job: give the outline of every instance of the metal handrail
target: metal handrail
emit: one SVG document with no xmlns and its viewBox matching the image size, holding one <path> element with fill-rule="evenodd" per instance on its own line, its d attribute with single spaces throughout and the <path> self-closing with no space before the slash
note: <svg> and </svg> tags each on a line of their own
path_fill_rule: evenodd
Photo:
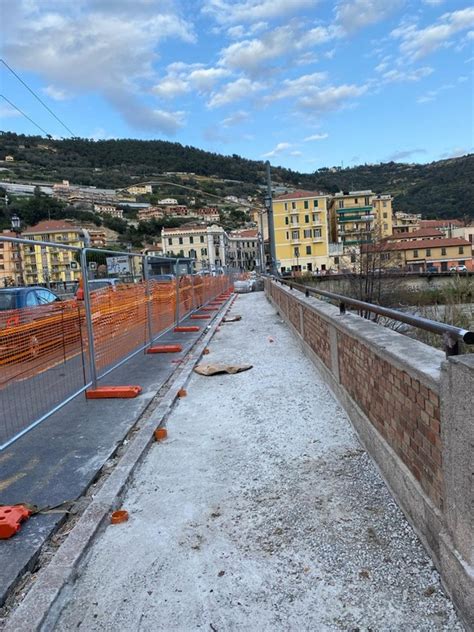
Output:
<svg viewBox="0 0 474 632">
<path fill-rule="evenodd" d="M 455 355 L 459 355 L 459 341 L 469 345 L 474 344 L 474 331 L 468 330 L 418 316 L 414 315 L 406 314 L 397 310 L 370 303 L 335 293 L 317 289 L 301 284 L 279 278 L 273 277 L 273 280 L 277 281 L 286 286 L 290 287 L 291 290 L 296 289 L 304 292 L 305 296 L 316 295 L 323 296 L 339 304 L 340 314 L 346 313 L 346 307 L 352 307 L 399 321 L 442 336 L 445 351 L 447 356 Z"/>
</svg>

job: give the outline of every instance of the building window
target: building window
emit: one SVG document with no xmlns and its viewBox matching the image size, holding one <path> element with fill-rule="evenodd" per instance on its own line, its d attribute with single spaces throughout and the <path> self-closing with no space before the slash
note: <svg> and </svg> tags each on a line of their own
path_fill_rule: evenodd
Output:
<svg viewBox="0 0 474 632">
<path fill-rule="evenodd" d="M 385 231 L 389 230 L 388 229 L 388 225 L 389 224 L 385 223 L 383 225 Z"/>
<path fill-rule="evenodd" d="M 201 235 L 200 238 L 200 243 L 204 243 L 204 236 Z"/>
<path fill-rule="evenodd" d="M 338 203 L 339 210 L 340 209 L 344 208 L 344 200 L 340 200 Z"/>
<path fill-rule="evenodd" d="M 313 222 L 317 222 L 319 221 L 319 217 L 318 213 L 314 213 L 313 212 L 312 217 Z"/>
<path fill-rule="evenodd" d="M 334 256 L 334 261 L 335 265 L 338 265 L 339 263 L 339 258 L 337 255 L 335 258 Z"/>
<path fill-rule="evenodd" d="M 205 248 L 201 248 L 201 255 L 203 256 L 207 256 L 207 249 Z"/>
<path fill-rule="evenodd" d="M 431 249 L 426 249 L 426 256 L 429 257 L 431 256 Z"/>
<path fill-rule="evenodd" d="M 311 246 L 306 246 L 306 253 L 307 255 L 311 255 L 312 254 L 311 250 Z"/>
<path fill-rule="evenodd" d="M 351 263 L 355 263 L 356 261 L 356 255 L 351 253 L 350 258 Z"/>
<path fill-rule="evenodd" d="M 441 254 L 442 256 L 446 256 L 446 248 L 443 247 L 441 250 Z"/>
<path fill-rule="evenodd" d="M 458 251 L 459 254 L 464 254 L 464 248 L 463 246 L 459 246 Z"/>
<path fill-rule="evenodd" d="M 314 238 L 320 238 L 321 236 L 321 229 L 313 229 L 313 234 Z"/>
<path fill-rule="evenodd" d="M 355 204 L 358 204 L 358 198 L 355 198 L 354 201 Z"/>
<path fill-rule="evenodd" d="M 296 202 L 292 202 L 291 205 L 291 207 L 292 209 L 296 209 Z"/>
<path fill-rule="evenodd" d="M 414 258 L 418 258 L 419 257 L 418 250 L 414 250 L 413 253 Z"/>
<path fill-rule="evenodd" d="M 181 246 L 183 243 L 183 238 L 181 237 L 179 237 L 178 241 Z"/>
<path fill-rule="evenodd" d="M 310 217 L 309 215 L 305 215 L 305 223 L 309 223 L 310 221 Z"/>
<path fill-rule="evenodd" d="M 285 225 L 288 225 L 289 223 L 289 218 L 287 215 L 285 218 Z"/>
<path fill-rule="evenodd" d="M 312 236 L 312 230 L 310 229 L 305 229 L 304 232 L 304 237 L 307 238 L 311 238 Z"/>
<path fill-rule="evenodd" d="M 292 234 L 292 239 L 299 239 L 299 230 L 293 230 L 291 234 Z"/>
<path fill-rule="evenodd" d="M 286 231 L 286 239 L 289 240 L 289 231 Z"/>
<path fill-rule="evenodd" d="M 172 238 L 168 238 L 168 245 L 172 245 L 173 241 Z"/>
<path fill-rule="evenodd" d="M 309 201 L 305 200 L 304 203 L 304 208 L 306 211 L 309 207 Z"/>
<path fill-rule="evenodd" d="M 369 197 L 365 197 L 364 200 L 365 206 L 369 206 L 370 204 L 370 199 Z"/>
<path fill-rule="evenodd" d="M 296 247 L 294 249 L 294 255 L 295 257 L 299 257 L 299 249 L 300 248 Z"/>
<path fill-rule="evenodd" d="M 190 244 L 193 244 L 194 242 L 193 236 L 190 236 L 189 239 Z"/>
<path fill-rule="evenodd" d="M 382 204 L 385 209 L 387 205 L 387 202 L 385 201 L 383 201 Z"/>
<path fill-rule="evenodd" d="M 288 205 L 285 201 L 284 206 L 285 211 L 288 210 Z"/>
<path fill-rule="evenodd" d="M 291 223 L 294 225 L 299 223 L 299 216 L 297 215 L 291 215 Z"/>
<path fill-rule="evenodd" d="M 318 199 L 314 199 L 316 200 L 313 200 L 313 207 L 316 208 L 318 207 L 318 203 L 319 203 Z"/>
<path fill-rule="evenodd" d="M 388 215 L 385 211 L 383 214 L 383 218 L 385 219 L 389 216 Z"/>
</svg>

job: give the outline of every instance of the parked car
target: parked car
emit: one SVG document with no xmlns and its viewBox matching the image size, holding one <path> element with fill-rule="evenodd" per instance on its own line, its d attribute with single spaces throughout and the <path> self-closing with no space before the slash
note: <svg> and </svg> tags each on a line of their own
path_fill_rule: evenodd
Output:
<svg viewBox="0 0 474 632">
<path fill-rule="evenodd" d="M 117 285 L 122 283 L 121 279 L 115 278 L 103 278 L 101 279 L 94 279 L 88 280 L 89 291 L 92 292 L 102 289 L 107 288 L 111 288 L 115 290 Z M 83 300 L 84 296 L 84 292 L 82 287 L 78 287 L 76 291 L 75 298 L 79 300 Z"/>
<path fill-rule="evenodd" d="M 427 266 L 426 271 L 429 273 L 438 273 L 438 267 L 431 265 L 432 266 Z"/>
<path fill-rule="evenodd" d="M 452 272 L 466 272 L 468 271 L 466 265 L 456 265 L 458 266 L 453 266 L 449 268 L 449 271 Z"/>
<path fill-rule="evenodd" d="M 37 358 L 42 352 L 49 351 L 55 347 L 63 349 L 69 344 L 80 339 L 81 333 L 81 317 L 75 300 L 63 300 L 54 292 L 44 287 L 17 287 L 0 289 L 0 364 L 7 364 L 24 360 Z"/>
</svg>

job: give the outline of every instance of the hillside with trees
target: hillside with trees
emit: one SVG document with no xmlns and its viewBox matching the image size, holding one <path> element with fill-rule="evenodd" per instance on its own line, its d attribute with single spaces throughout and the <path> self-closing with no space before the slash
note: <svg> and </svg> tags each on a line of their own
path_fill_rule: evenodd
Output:
<svg viewBox="0 0 474 632">
<path fill-rule="evenodd" d="M 124 187 L 139 181 L 150 180 L 165 173 L 179 182 L 181 173 L 211 178 L 206 183 L 198 182 L 201 188 L 206 186 L 209 193 L 220 192 L 246 195 L 265 183 L 265 166 L 263 162 L 249 160 L 236 155 L 225 156 L 166 141 L 145 141 L 130 139 L 96 141 L 77 138 L 59 140 L 0 132 L 0 159 L 10 153 L 16 161 L 7 165 L 9 171 L 2 171 L 2 179 L 55 182 L 67 179 L 72 183 L 102 187 Z M 394 194 L 394 209 L 420 213 L 427 218 L 463 218 L 471 221 L 474 217 L 474 153 L 465 156 L 424 164 L 386 163 L 362 165 L 350 168 L 327 167 L 305 174 L 280 167 L 272 167 L 273 183 L 290 187 L 324 191 L 330 193 L 341 190 L 358 190 L 371 189 L 378 193 L 390 192 Z M 221 180 L 231 181 L 222 186 Z"/>
</svg>

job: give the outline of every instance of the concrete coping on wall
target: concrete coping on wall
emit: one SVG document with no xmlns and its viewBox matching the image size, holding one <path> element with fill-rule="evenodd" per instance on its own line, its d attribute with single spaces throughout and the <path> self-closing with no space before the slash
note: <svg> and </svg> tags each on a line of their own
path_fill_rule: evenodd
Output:
<svg viewBox="0 0 474 632">
<path fill-rule="evenodd" d="M 376 323 L 350 313 L 340 314 L 338 307 L 313 297 L 307 297 L 301 292 L 297 290 L 290 290 L 278 284 L 277 287 L 302 304 L 311 308 L 322 318 L 343 333 L 353 336 L 360 342 L 366 345 L 379 355 L 389 360 L 398 368 L 409 373 L 419 379 L 422 384 L 438 393 L 440 388 L 441 370 L 441 365 L 445 358 L 445 354 L 441 351 Z"/>
</svg>

